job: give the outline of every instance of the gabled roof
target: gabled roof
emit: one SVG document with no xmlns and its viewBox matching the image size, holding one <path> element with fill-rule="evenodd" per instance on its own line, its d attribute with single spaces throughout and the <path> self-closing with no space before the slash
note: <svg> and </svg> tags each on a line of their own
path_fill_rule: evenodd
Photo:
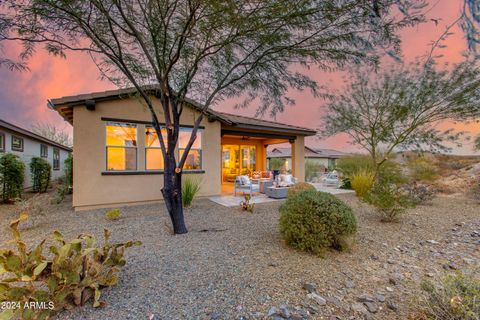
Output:
<svg viewBox="0 0 480 320">
<path fill-rule="evenodd" d="M 330 149 L 310 148 L 312 147 L 305 146 L 305 158 L 329 158 L 334 159 L 339 158 L 345 154 L 345 153 L 336 150 Z M 267 158 L 291 158 L 291 148 L 275 148 L 267 154 Z"/>
<path fill-rule="evenodd" d="M 209 120 L 222 122 L 226 125 L 246 129 L 257 129 L 279 131 L 298 134 L 308 136 L 315 135 L 316 131 L 311 129 L 292 125 L 279 123 L 272 121 L 221 112 L 209 108 L 204 111 Z M 135 88 L 127 88 L 125 89 L 111 90 L 63 97 L 49 100 L 47 105 L 56 111 L 67 121 L 73 125 L 73 107 L 85 105 L 89 102 L 97 102 L 128 98 L 137 92 Z M 186 100 L 192 107 L 198 110 L 203 109 L 203 106 L 194 100 Z M 147 90 L 156 91 L 155 85 L 147 88 Z"/>
<path fill-rule="evenodd" d="M 62 149 L 67 151 L 72 152 L 71 148 L 63 145 L 51 140 L 30 131 L 17 126 L 13 124 L 0 119 L 0 129 L 3 128 L 16 133 L 16 134 L 28 137 L 34 140 L 48 144 Z"/>
</svg>

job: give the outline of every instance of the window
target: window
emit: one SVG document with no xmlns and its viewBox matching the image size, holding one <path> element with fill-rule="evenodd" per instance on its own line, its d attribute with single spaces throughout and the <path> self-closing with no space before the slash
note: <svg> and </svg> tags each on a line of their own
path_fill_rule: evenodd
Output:
<svg viewBox="0 0 480 320">
<path fill-rule="evenodd" d="M 106 166 L 108 171 L 114 171 L 137 170 L 137 128 L 135 124 L 122 123 L 116 122 L 107 122 L 106 129 Z"/>
<path fill-rule="evenodd" d="M 148 125 L 145 129 L 145 166 L 146 170 L 164 170 L 164 161 L 162 152 L 158 136 L 155 129 Z M 165 129 L 161 129 L 163 138 L 166 144 L 167 138 Z"/>
<path fill-rule="evenodd" d="M 201 148 L 202 144 L 202 131 L 197 129 L 197 135 L 196 139 L 192 145 L 185 162 L 184 167 L 185 170 L 200 170 L 202 167 L 202 152 Z M 183 155 L 186 147 L 190 138 L 193 129 L 185 128 L 181 128 L 179 134 L 179 144 L 178 142 L 179 150 L 179 160 Z"/>
<path fill-rule="evenodd" d="M 40 147 L 40 153 L 41 157 L 47 158 L 48 156 L 48 146 L 43 144 L 41 144 Z"/>
<path fill-rule="evenodd" d="M 4 133 L 0 133 L 0 152 L 5 152 L 5 135 Z"/>
<path fill-rule="evenodd" d="M 24 142 L 23 138 L 22 138 L 15 136 L 12 135 L 12 143 L 11 147 L 12 151 L 16 151 L 23 152 L 24 148 Z"/>
<path fill-rule="evenodd" d="M 53 151 L 53 170 L 59 170 L 60 168 L 60 150 L 56 148 L 54 148 Z"/>
</svg>

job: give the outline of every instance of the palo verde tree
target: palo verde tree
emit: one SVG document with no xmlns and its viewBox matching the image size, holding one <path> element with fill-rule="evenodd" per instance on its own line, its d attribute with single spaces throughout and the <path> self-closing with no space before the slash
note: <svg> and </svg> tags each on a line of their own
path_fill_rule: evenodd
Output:
<svg viewBox="0 0 480 320">
<path fill-rule="evenodd" d="M 395 52 L 399 47 L 399 40 L 396 34 L 400 28 L 413 25 L 423 20 L 424 1 L 390 0 L 308 0 L 289 1 L 269 0 L 258 1 L 178 0 L 91 0 L 66 1 L 44 0 L 3 0 L 4 12 L 0 17 L 0 41 L 20 41 L 25 46 L 21 58 L 26 59 L 34 53 L 36 45 L 41 44 L 53 55 L 64 56 L 67 50 L 85 51 L 89 53 L 105 77 L 121 87 L 135 87 L 138 97 L 150 112 L 153 126 L 157 132 L 164 160 L 164 185 L 162 192 L 176 234 L 188 232 L 184 222 L 181 194 L 182 169 L 207 109 L 225 99 L 241 96 L 240 107 L 256 102 L 260 114 L 280 112 L 293 101 L 286 96 L 289 89 L 309 89 L 318 96 L 317 84 L 300 71 L 313 65 L 327 71 L 351 63 L 376 63 L 378 51 Z M 178 160 L 175 155 L 181 115 L 189 98 L 197 101 L 201 106 L 184 153 Z M 159 111 L 164 115 L 166 138 L 161 133 Z M 154 100 L 159 102 L 162 110 L 155 110 Z"/>
<path fill-rule="evenodd" d="M 451 129 L 442 131 L 436 128 L 436 125 L 446 120 L 463 120 L 474 119 L 480 116 L 480 70 L 474 60 L 467 59 L 460 63 L 440 68 L 432 62 L 407 65 L 397 65 L 379 74 L 372 74 L 363 69 L 355 71 L 355 76 L 345 89 L 329 97 L 328 110 L 324 118 L 324 128 L 322 134 L 328 136 L 344 133 L 348 135 L 352 143 L 361 147 L 370 154 L 376 177 L 380 168 L 388 159 L 394 151 L 410 149 L 436 151 L 445 151 L 450 149 L 444 142 L 458 143 L 462 132 L 455 132 Z"/>
</svg>

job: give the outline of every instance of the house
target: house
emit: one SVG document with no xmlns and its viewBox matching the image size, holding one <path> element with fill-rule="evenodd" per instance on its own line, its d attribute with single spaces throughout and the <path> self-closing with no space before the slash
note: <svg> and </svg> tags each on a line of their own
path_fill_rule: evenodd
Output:
<svg viewBox="0 0 480 320">
<path fill-rule="evenodd" d="M 331 169 L 335 168 L 336 163 L 336 159 L 337 159 L 345 155 L 344 153 L 336 150 L 315 148 L 305 146 L 305 152 L 304 150 L 305 159 L 321 165 L 331 170 Z M 283 159 L 284 161 L 284 170 L 292 170 L 291 163 L 292 163 L 291 156 L 291 148 L 274 148 L 269 152 L 267 154 L 267 159 L 269 160 L 274 158 Z"/>
<path fill-rule="evenodd" d="M 153 202 L 162 199 L 161 190 L 163 183 L 163 160 L 158 138 L 152 126 L 150 112 L 134 95 L 135 89 L 121 89 L 52 99 L 48 103 L 49 107 L 57 111 L 67 121 L 73 125 L 75 156 L 73 172 L 73 205 L 76 210 Z M 219 112 L 208 109 L 202 123 L 196 140 L 190 152 L 183 171 L 183 177 L 188 176 L 202 181 L 200 196 L 218 195 L 222 193 L 222 187 L 232 183 L 232 176 L 267 169 L 267 146 L 280 143 L 290 143 L 292 147 L 292 172 L 300 180 L 304 180 L 304 137 L 315 135 L 315 130 L 253 118 Z M 195 120 L 199 115 L 200 105 L 190 100 L 186 105 L 181 116 L 181 129 L 176 153 L 181 155 L 190 135 Z M 164 121 L 163 113 L 158 99 L 153 99 L 160 121 Z"/>
<path fill-rule="evenodd" d="M 29 166 L 30 160 L 34 157 L 41 157 L 48 161 L 52 167 L 52 179 L 57 179 L 64 175 L 64 161 L 73 150 L 69 147 L 62 145 L 15 125 L 0 119 L 0 155 L 4 153 L 11 153 L 19 156 L 25 164 L 25 178 L 24 187 L 28 188 L 32 187 L 31 175 Z"/>
</svg>

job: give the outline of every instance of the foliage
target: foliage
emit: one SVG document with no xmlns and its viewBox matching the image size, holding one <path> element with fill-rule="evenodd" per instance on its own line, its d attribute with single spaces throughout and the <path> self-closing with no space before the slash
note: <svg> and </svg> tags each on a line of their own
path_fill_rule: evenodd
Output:
<svg viewBox="0 0 480 320">
<path fill-rule="evenodd" d="M 38 157 L 32 157 L 30 164 L 30 170 L 32 178 L 33 187 L 33 191 L 36 192 L 42 193 L 46 192 L 50 183 L 51 175 L 51 166 L 49 162 L 42 158 Z"/>
<path fill-rule="evenodd" d="M 413 205 L 408 194 L 398 186 L 392 183 L 375 183 L 371 191 L 365 195 L 364 200 L 375 207 L 382 215 L 382 221 L 389 222 L 395 221 L 401 213 L 402 213 L 408 208 L 412 207 Z"/>
<path fill-rule="evenodd" d="M 284 168 L 285 166 L 285 159 L 277 158 L 271 158 L 269 161 L 269 169 L 272 170 L 280 170 Z"/>
<path fill-rule="evenodd" d="M 436 180 L 438 177 L 437 169 L 433 161 L 427 158 L 422 156 L 418 156 L 410 159 L 407 162 L 411 177 L 416 181 L 430 182 Z"/>
<path fill-rule="evenodd" d="M 68 194 L 71 194 L 73 189 L 73 158 L 72 154 L 69 154 L 67 158 L 65 159 L 64 164 L 65 184 L 67 191 Z"/>
<path fill-rule="evenodd" d="M 316 190 L 314 186 L 309 183 L 305 182 L 297 182 L 292 186 L 288 188 L 287 193 L 287 197 L 290 197 L 299 192 L 306 190 Z"/>
<path fill-rule="evenodd" d="M 445 276 L 437 283 L 427 280 L 423 281 L 421 287 L 423 293 L 418 300 L 418 310 L 414 316 L 419 319 L 456 320 L 478 320 L 480 313 L 480 278 L 473 272 L 468 274 L 459 271 L 454 274 Z"/>
<path fill-rule="evenodd" d="M 250 194 L 244 193 L 243 196 L 244 196 L 244 200 L 240 203 L 240 206 L 243 211 L 247 211 L 251 213 L 253 213 L 254 208 L 255 204 L 256 203 L 250 203 L 251 198 Z"/>
<path fill-rule="evenodd" d="M 64 129 L 60 128 L 55 125 L 51 123 L 38 123 L 32 126 L 32 131 L 37 134 L 48 139 L 58 143 L 64 146 L 70 147 L 73 145 L 72 140 L 69 133 Z"/>
<path fill-rule="evenodd" d="M 321 164 L 312 160 L 308 159 L 305 162 L 305 181 L 310 182 L 316 177 L 319 175 L 317 174 L 324 172 L 325 167 Z"/>
<path fill-rule="evenodd" d="M 459 139 L 463 133 L 450 129 L 443 131 L 435 128 L 438 123 L 445 120 L 465 120 L 479 118 L 480 112 L 478 101 L 480 97 L 480 69 L 476 63 L 467 57 L 463 62 L 441 68 L 433 62 L 427 63 L 418 62 L 411 65 L 397 65 L 377 75 L 361 68 L 357 70 L 346 88 L 329 97 L 328 111 L 324 119 L 322 136 L 331 136 L 342 133 L 348 134 L 351 143 L 361 147 L 368 152 L 374 165 L 374 172 L 378 172 L 381 166 L 390 158 L 395 150 L 405 150 L 413 148 L 417 150 L 446 151 L 451 149 L 444 142 L 460 145 Z"/>
<path fill-rule="evenodd" d="M 368 155 L 358 154 L 354 154 L 339 158 L 336 163 L 336 170 L 342 173 L 343 177 L 350 177 L 359 172 L 364 171 L 373 171 L 373 163 L 371 159 Z"/>
<path fill-rule="evenodd" d="M 376 65 L 379 59 L 378 46 L 392 54 L 398 53 L 400 39 L 397 33 L 400 29 L 417 24 L 424 19 L 422 12 L 426 5 L 426 0 L 406 1 L 376 0 L 373 7 L 369 1 L 346 0 L 304 1 L 292 5 L 278 0 L 265 0 L 260 3 L 248 1 L 198 1 L 174 0 L 159 5 L 145 0 L 132 2 L 106 0 L 70 1 L 29 0 L 23 1 L 5 0 L 0 18 L 0 40 L 22 42 L 21 58 L 28 59 L 34 52 L 40 42 L 52 55 L 65 56 L 66 49 L 88 52 L 105 78 L 122 87 L 133 87 L 132 93 L 140 99 L 150 113 L 165 163 L 163 196 L 176 233 L 186 233 L 181 198 L 181 173 L 200 126 L 209 108 L 222 100 L 239 97 L 238 108 L 258 102 L 257 114 L 269 112 L 274 115 L 295 102 L 288 95 L 293 90 L 310 89 L 314 95 L 321 95 L 316 82 L 308 76 L 309 68 L 316 66 L 325 71 L 351 63 L 365 63 Z M 181 115 L 185 104 L 191 104 L 191 96 L 197 100 L 198 111 L 191 134 L 181 157 L 175 157 Z M 161 124 L 154 104 L 159 102 L 162 115 L 172 115 L 164 118 L 165 124 Z M 167 128 L 166 141 L 160 127 Z"/>
<path fill-rule="evenodd" d="M 350 190 L 354 189 L 352 187 L 350 178 L 347 177 L 347 178 L 342 179 L 342 180 L 341 184 L 339 188 L 342 189 Z"/>
<path fill-rule="evenodd" d="M 401 190 L 406 193 L 412 205 L 414 206 L 429 203 L 435 196 L 435 190 L 430 186 L 425 184 L 421 184 L 415 182 L 401 186 Z"/>
<path fill-rule="evenodd" d="M 41 216 L 45 216 L 45 212 L 47 211 L 52 199 L 48 194 L 37 194 L 27 199 L 22 199 L 20 198 L 16 200 L 15 205 L 14 211 L 16 216 L 28 214 L 29 219 L 24 223 L 29 227 L 34 227 L 37 218 Z"/>
<path fill-rule="evenodd" d="M 9 201 L 13 199 L 21 197 L 22 191 L 23 193 L 24 175 L 25 168 L 24 164 L 19 157 L 13 154 L 8 154 L 8 153 L 0 157 L 0 187 L 2 191 L 2 200 L 5 202 Z"/>
<path fill-rule="evenodd" d="M 101 288 L 117 284 L 118 280 L 117 274 L 120 268 L 125 265 L 124 252 L 129 247 L 141 245 L 139 241 L 130 241 L 125 243 L 111 244 L 109 240 L 110 234 L 109 230 L 104 230 L 104 246 L 97 246 L 94 236 L 83 234 L 69 242 L 65 241 L 62 234 L 56 230 L 53 234 L 53 238 L 57 243 L 50 246 L 48 255 L 44 254 L 45 239 L 31 249 L 23 242 L 18 227 L 20 223 L 28 218 L 28 214 L 22 214 L 20 218 L 11 222 L 10 227 L 13 237 L 13 242 L 16 246 L 16 250 L 0 249 L 0 269 L 2 276 L 0 283 L 0 302 L 7 301 L 18 301 L 20 305 L 18 309 L 10 309 L 2 313 L 2 319 L 20 318 L 25 319 L 45 319 L 55 312 L 76 305 L 82 305 L 93 297 L 93 307 L 101 307 L 104 303 L 100 301 Z M 34 309 L 24 308 L 25 303 L 43 302 L 52 309 Z"/>
<path fill-rule="evenodd" d="M 352 188 L 355 192 L 358 197 L 362 198 L 372 189 L 375 179 L 374 173 L 370 171 L 360 171 L 352 175 L 350 179 Z"/>
<path fill-rule="evenodd" d="M 105 213 L 105 217 L 109 220 L 118 220 L 120 218 L 121 214 L 120 209 L 116 208 L 110 210 Z"/>
<path fill-rule="evenodd" d="M 183 206 L 186 207 L 192 206 L 191 205 L 198 192 L 200 191 L 201 187 L 201 182 L 188 177 L 186 178 L 185 178 L 182 184 L 182 196 Z"/>
<path fill-rule="evenodd" d="M 357 226 L 356 219 L 350 207 L 333 195 L 313 190 L 306 190 L 297 193 L 287 199 L 285 203 L 280 207 L 280 231 L 285 242 L 294 248 L 304 251 L 320 254 L 327 248 L 334 248 L 340 250 L 348 249 L 350 243 L 349 239 L 356 233 Z"/>
</svg>

